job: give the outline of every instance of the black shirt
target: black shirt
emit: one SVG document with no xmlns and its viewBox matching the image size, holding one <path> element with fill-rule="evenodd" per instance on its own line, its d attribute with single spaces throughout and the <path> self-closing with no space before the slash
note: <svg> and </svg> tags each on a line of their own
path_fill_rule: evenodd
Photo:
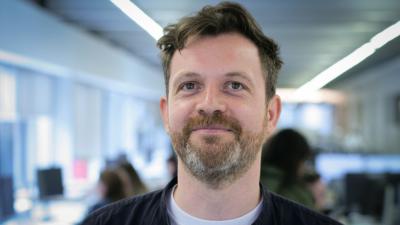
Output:
<svg viewBox="0 0 400 225">
<path fill-rule="evenodd" d="M 169 216 L 167 210 L 168 194 L 175 184 L 177 183 L 177 179 L 173 179 L 164 189 L 139 196 L 122 200 L 102 208 L 92 213 L 83 221 L 82 225 L 170 225 Z M 256 220 L 253 225 L 337 225 L 341 224 L 328 217 L 313 211 L 301 205 L 286 199 L 280 196 L 265 190 L 261 187 L 263 199 L 263 207 L 262 211 Z"/>
</svg>

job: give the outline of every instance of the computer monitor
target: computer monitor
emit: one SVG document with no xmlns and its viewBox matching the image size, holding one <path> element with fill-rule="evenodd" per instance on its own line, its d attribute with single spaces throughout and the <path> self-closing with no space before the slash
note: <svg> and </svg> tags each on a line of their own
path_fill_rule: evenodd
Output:
<svg viewBox="0 0 400 225">
<path fill-rule="evenodd" d="M 361 214 L 368 215 L 378 218 L 381 218 L 383 209 L 384 196 L 386 181 L 384 174 L 376 174 L 354 173 L 350 173 L 345 175 L 345 200 L 346 208 L 348 212 L 353 212 L 355 211 Z"/>
<path fill-rule="evenodd" d="M 14 201 L 13 188 L 13 181 L 12 177 L 8 176 L 0 176 L 0 223 L 7 219 L 14 214 L 14 210 L 13 205 Z"/>
<path fill-rule="evenodd" d="M 394 199 L 393 199 L 396 205 L 400 205 L 400 173 L 389 173 L 385 174 L 387 185 L 392 186 L 394 189 Z"/>
<path fill-rule="evenodd" d="M 62 180 L 62 172 L 61 168 L 47 168 L 45 169 L 41 169 L 37 170 L 37 177 L 39 193 L 39 198 L 42 199 L 50 199 L 58 196 L 62 196 L 64 191 Z"/>
</svg>

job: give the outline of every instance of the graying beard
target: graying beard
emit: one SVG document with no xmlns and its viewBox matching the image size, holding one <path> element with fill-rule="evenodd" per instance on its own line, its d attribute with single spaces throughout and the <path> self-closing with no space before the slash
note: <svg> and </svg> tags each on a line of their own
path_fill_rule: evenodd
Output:
<svg viewBox="0 0 400 225">
<path fill-rule="evenodd" d="M 228 162 L 219 167 L 213 168 L 209 168 L 205 166 L 198 155 L 196 155 L 196 151 L 192 150 L 188 143 L 185 147 L 188 153 L 185 162 L 186 166 L 192 175 L 206 184 L 213 189 L 218 189 L 232 182 L 238 178 L 242 174 L 246 171 L 249 166 L 244 163 L 248 160 L 241 160 L 241 148 L 237 142 L 234 147 L 233 154 L 229 154 L 229 158 L 224 162 Z"/>
</svg>

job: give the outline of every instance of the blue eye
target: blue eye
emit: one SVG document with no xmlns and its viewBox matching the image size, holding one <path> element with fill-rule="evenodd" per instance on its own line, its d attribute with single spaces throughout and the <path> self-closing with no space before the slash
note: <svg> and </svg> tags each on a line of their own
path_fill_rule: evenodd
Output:
<svg viewBox="0 0 400 225">
<path fill-rule="evenodd" d="M 243 83 L 242 85 L 240 82 L 229 82 L 227 86 L 228 86 L 228 88 L 235 90 L 240 90 L 244 89 Z"/>
<path fill-rule="evenodd" d="M 187 91 L 196 89 L 196 83 L 194 82 L 187 82 L 183 84 L 182 83 L 181 89 Z"/>
</svg>

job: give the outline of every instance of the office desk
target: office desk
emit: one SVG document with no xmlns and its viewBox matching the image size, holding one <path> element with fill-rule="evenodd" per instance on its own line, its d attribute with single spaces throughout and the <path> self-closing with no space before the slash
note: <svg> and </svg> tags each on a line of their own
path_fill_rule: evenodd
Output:
<svg viewBox="0 0 400 225">
<path fill-rule="evenodd" d="M 33 207 L 30 211 L 15 215 L 10 219 L 3 223 L 2 225 L 74 225 L 79 223 L 83 219 L 86 214 L 87 207 L 86 203 L 82 200 L 57 200 L 46 203 L 40 202 L 36 202 Z"/>
</svg>

